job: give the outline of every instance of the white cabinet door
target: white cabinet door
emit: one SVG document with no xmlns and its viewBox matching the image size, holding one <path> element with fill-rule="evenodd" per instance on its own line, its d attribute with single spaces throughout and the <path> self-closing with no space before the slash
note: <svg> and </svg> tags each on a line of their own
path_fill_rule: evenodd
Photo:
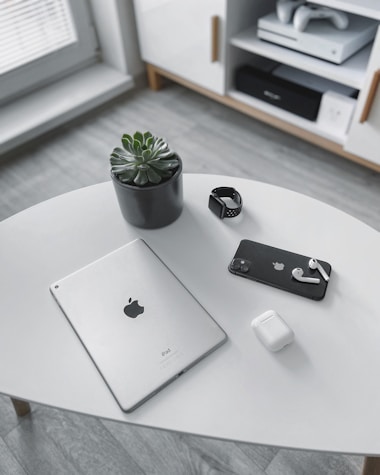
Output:
<svg viewBox="0 0 380 475">
<path fill-rule="evenodd" d="M 134 0 L 135 10 L 141 53 L 143 60 L 182 77 L 196 84 L 220 94 L 225 94 L 225 70 L 224 66 L 225 48 L 225 40 L 226 0 Z"/>
<path fill-rule="evenodd" d="M 375 163 L 380 164 L 380 27 L 379 27 L 372 51 L 368 67 L 365 84 L 360 93 L 356 109 L 345 146 L 345 150 Z"/>
</svg>

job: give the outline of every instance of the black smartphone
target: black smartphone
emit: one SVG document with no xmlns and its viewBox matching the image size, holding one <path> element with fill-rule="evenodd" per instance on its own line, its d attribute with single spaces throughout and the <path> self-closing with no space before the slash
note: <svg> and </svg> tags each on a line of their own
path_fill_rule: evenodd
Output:
<svg viewBox="0 0 380 475">
<path fill-rule="evenodd" d="M 266 245 L 261 243 L 245 239 L 241 241 L 236 252 L 234 257 L 229 265 L 229 271 L 233 274 L 259 282 L 308 298 L 315 300 L 323 300 L 327 289 L 328 283 L 323 277 L 318 269 L 310 269 L 309 262 L 312 256 L 309 257 Z M 297 268 L 303 269 L 303 277 L 315 279 L 319 279 L 319 283 L 303 282 L 298 281 L 293 277 L 292 271 Z M 319 263 L 325 271 L 329 277 L 332 269 L 330 264 L 322 260 L 317 259 Z"/>
</svg>

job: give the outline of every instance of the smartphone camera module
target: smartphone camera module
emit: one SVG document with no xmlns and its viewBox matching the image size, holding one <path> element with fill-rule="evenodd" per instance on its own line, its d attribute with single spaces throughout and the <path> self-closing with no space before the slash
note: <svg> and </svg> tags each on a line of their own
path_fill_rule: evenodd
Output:
<svg viewBox="0 0 380 475">
<path fill-rule="evenodd" d="M 230 266 L 230 270 L 235 271 L 239 271 L 243 273 L 245 273 L 249 272 L 252 262 L 246 259 L 236 258 L 235 258 L 231 261 Z"/>
</svg>

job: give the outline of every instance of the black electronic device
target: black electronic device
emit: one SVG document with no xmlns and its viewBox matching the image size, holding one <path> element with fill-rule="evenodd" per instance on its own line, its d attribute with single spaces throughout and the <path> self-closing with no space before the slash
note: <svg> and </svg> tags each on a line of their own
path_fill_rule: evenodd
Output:
<svg viewBox="0 0 380 475">
<path fill-rule="evenodd" d="M 271 71 L 265 71 L 258 67 L 248 65 L 244 65 L 236 70 L 235 79 L 235 85 L 237 90 L 248 94 L 282 109 L 300 116 L 306 119 L 314 121 L 317 117 L 322 96 L 321 92 L 314 90 L 291 81 L 274 75 Z"/>
<path fill-rule="evenodd" d="M 331 271 L 331 265 L 324 261 L 305 256 L 250 240 L 245 239 L 240 242 L 238 249 L 229 265 L 229 271 L 234 274 L 259 282 L 308 298 L 315 300 L 322 300 L 326 292 Z M 318 268 L 311 263 L 317 262 L 326 274 L 324 276 Z"/>
</svg>

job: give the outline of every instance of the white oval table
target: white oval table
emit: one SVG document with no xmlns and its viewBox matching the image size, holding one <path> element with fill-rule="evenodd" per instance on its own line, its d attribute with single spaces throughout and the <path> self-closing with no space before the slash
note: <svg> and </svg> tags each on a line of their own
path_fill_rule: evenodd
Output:
<svg viewBox="0 0 380 475">
<path fill-rule="evenodd" d="M 366 455 L 365 474 L 379 469 L 380 441 L 378 430 L 380 411 L 380 308 L 379 300 L 380 236 L 378 232 L 350 216 L 316 200 L 288 190 L 262 183 L 224 176 L 184 174 L 184 209 L 179 219 L 170 226 L 156 230 L 144 230 L 132 227 L 122 219 L 111 182 L 84 188 L 55 198 L 28 209 L 0 223 L 0 392 L 12 397 L 20 415 L 29 401 L 119 421 L 222 439 L 301 449 Z M 51 283 L 136 238 L 144 238 L 230 336 L 226 344 L 132 413 L 123 413 L 49 292 Z M 333 269 L 325 300 L 317 302 L 232 275 L 226 267 L 243 237 L 331 262 Z M 278 311 L 295 331 L 295 342 L 277 353 L 271 353 L 257 340 L 250 327 L 251 319 L 269 309 Z M 242 214 L 236 218 L 220 220 L 208 210 L 209 191 L 218 186 L 233 186 L 242 194 L 244 205 Z"/>
</svg>

